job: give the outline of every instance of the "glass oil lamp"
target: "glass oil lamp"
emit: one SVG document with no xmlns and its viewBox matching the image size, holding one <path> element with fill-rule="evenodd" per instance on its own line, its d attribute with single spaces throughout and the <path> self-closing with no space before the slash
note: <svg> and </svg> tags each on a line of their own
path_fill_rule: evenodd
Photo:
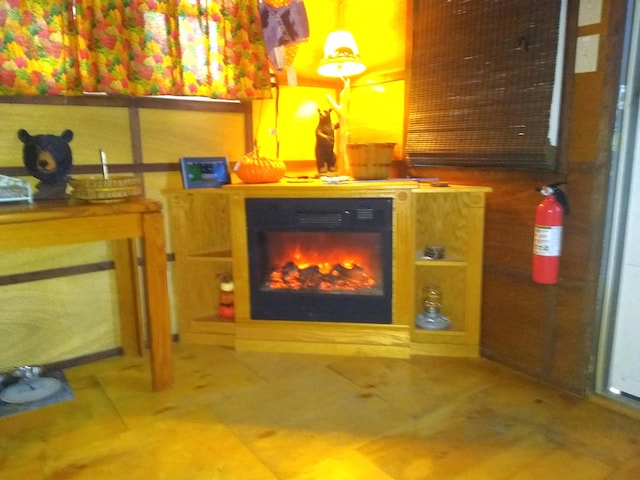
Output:
<svg viewBox="0 0 640 480">
<path fill-rule="evenodd" d="M 449 319 L 441 314 L 440 310 L 442 305 L 441 300 L 441 291 L 439 286 L 434 284 L 430 284 L 422 287 L 422 302 L 425 310 L 417 316 L 416 321 L 417 328 L 428 330 L 441 330 L 448 329 L 450 325 Z"/>
</svg>

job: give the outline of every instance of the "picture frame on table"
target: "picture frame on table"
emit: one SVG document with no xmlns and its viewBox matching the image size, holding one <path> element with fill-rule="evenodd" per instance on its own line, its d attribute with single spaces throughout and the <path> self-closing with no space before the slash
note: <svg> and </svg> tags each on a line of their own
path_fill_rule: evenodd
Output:
<svg viewBox="0 0 640 480">
<path fill-rule="evenodd" d="M 225 157 L 180 157 L 180 163 L 184 189 L 205 188 L 217 188 L 230 183 L 230 175 L 228 165 L 228 159 Z"/>
</svg>

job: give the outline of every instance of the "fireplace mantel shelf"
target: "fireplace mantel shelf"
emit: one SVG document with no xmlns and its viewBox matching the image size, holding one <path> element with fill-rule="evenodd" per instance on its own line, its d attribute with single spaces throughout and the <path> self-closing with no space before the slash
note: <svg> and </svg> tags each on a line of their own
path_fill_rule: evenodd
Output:
<svg viewBox="0 0 640 480">
<path fill-rule="evenodd" d="M 176 263 L 176 293 L 181 341 L 228 346 L 243 350 L 405 357 L 417 354 L 475 356 L 479 354 L 480 316 L 485 195 L 491 191 L 488 187 L 470 186 L 437 187 L 411 180 L 378 181 L 325 184 L 318 180 L 301 180 L 293 179 L 274 184 L 236 184 L 217 189 L 167 190 L 170 224 Z M 393 204 L 392 227 L 391 322 L 384 324 L 268 319 L 256 320 L 251 316 L 249 260 L 245 204 L 248 198 L 390 198 Z M 451 321 L 450 329 L 435 331 L 416 329 L 415 319 L 423 310 L 420 294 L 422 287 L 429 283 L 437 283 L 442 289 L 442 311 Z M 231 322 L 217 317 L 219 276 L 232 272 L 235 288 L 235 320 Z M 438 244 L 445 246 L 445 258 L 438 260 L 427 260 L 422 255 L 425 245 Z"/>
</svg>

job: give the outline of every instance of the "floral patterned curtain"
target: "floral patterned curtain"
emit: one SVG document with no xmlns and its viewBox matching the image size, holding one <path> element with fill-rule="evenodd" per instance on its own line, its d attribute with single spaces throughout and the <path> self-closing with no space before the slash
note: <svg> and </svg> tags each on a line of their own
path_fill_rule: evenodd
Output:
<svg viewBox="0 0 640 480">
<path fill-rule="evenodd" d="M 268 98 L 271 94 L 267 55 L 263 39 L 257 0 L 0 0 L 0 95 L 81 95 L 87 92 L 134 96 L 159 95 L 199 96 L 220 99 Z"/>
</svg>

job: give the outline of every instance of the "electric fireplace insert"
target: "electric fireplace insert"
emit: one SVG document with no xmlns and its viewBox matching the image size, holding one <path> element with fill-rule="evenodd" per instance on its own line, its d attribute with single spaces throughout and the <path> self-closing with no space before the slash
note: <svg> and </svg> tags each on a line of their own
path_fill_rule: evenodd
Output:
<svg viewBox="0 0 640 480">
<path fill-rule="evenodd" d="M 249 198 L 245 200 L 249 257 L 251 319 L 260 320 L 284 320 L 391 324 L 392 259 L 392 198 Z"/>
</svg>

